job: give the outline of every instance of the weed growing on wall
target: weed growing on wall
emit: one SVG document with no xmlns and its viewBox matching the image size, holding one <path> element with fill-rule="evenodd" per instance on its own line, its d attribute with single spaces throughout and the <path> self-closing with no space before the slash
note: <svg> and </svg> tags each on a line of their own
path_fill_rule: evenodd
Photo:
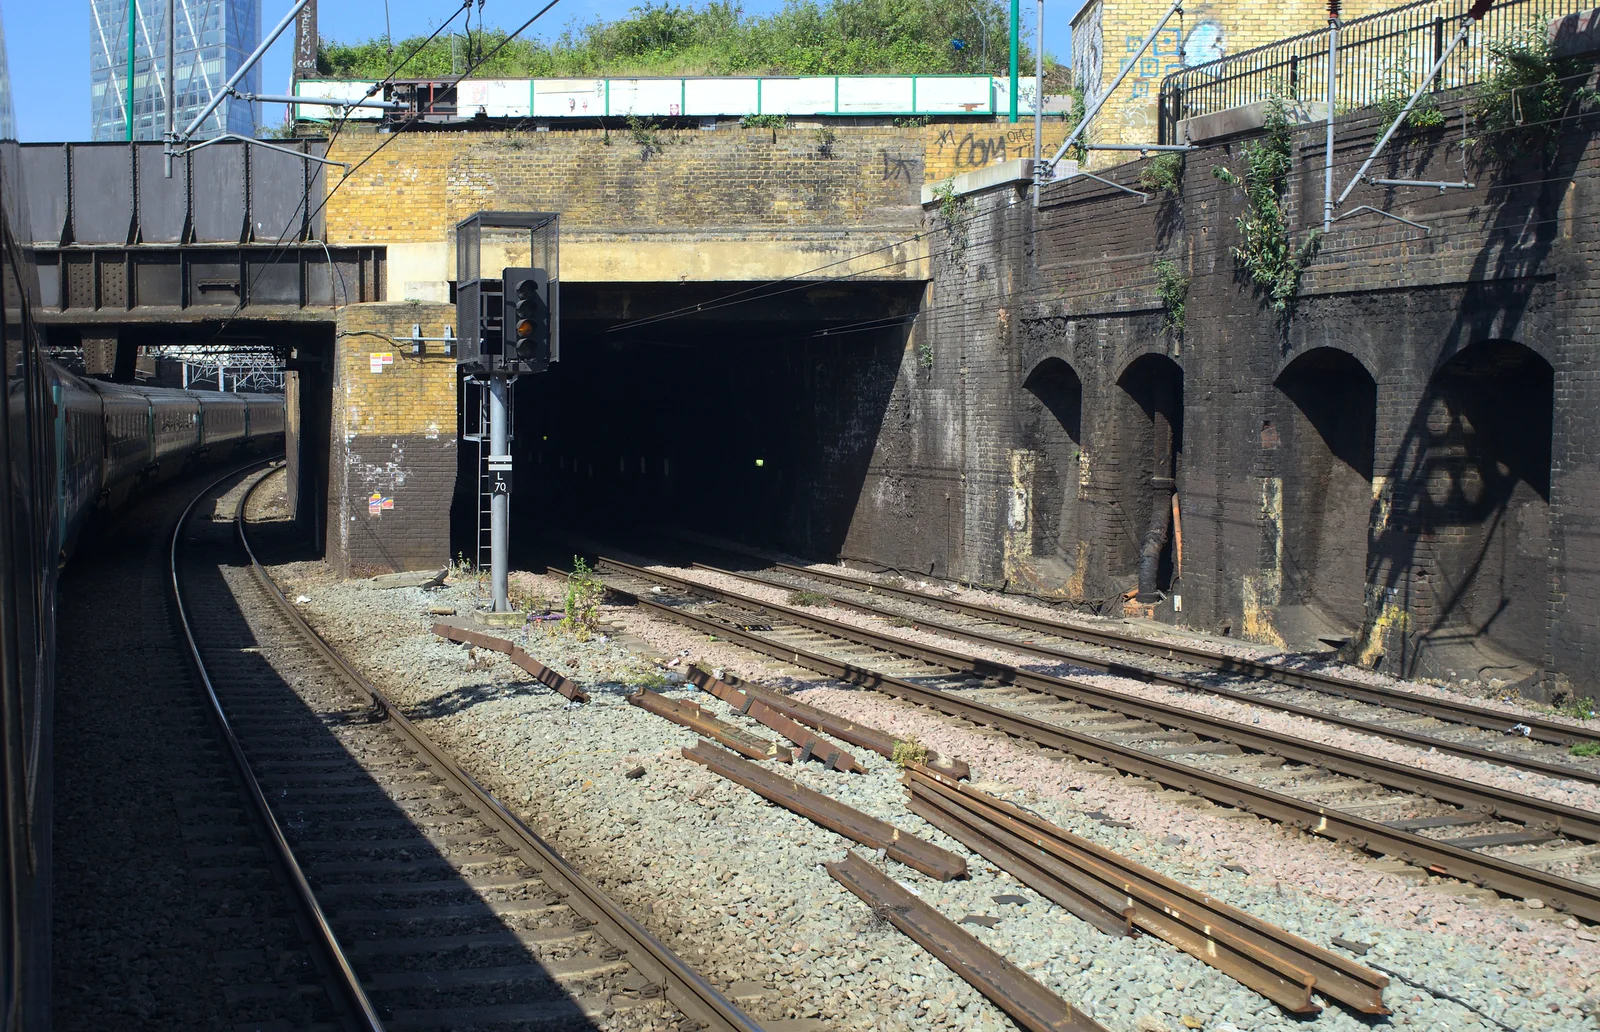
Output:
<svg viewBox="0 0 1600 1032">
<path fill-rule="evenodd" d="M 1559 138 L 1560 121 L 1594 103 L 1598 92 L 1588 84 L 1589 70 L 1581 59 L 1556 57 L 1544 31 L 1531 31 L 1485 44 L 1490 56 L 1490 71 L 1472 96 L 1469 112 L 1476 135 L 1474 142 L 1493 160 L 1508 162 L 1528 157 L 1550 158 Z"/>
<path fill-rule="evenodd" d="M 1148 190 L 1172 196 L 1180 192 L 1184 165 L 1184 155 L 1180 152 L 1167 151 L 1156 154 L 1140 171 L 1139 180 L 1140 185 Z"/>
<path fill-rule="evenodd" d="M 814 135 L 817 142 L 819 156 L 826 158 L 831 158 L 833 153 L 833 146 L 838 136 L 832 127 L 824 125 L 816 129 Z"/>
<path fill-rule="evenodd" d="M 1287 103 L 1275 97 L 1268 104 L 1264 123 L 1265 135 L 1244 147 L 1246 170 L 1243 178 L 1224 166 L 1213 166 L 1213 175 L 1223 182 L 1244 188 L 1247 211 L 1237 219 L 1240 243 L 1230 249 L 1240 273 L 1264 295 L 1273 310 L 1285 314 L 1292 309 L 1303 271 L 1314 255 L 1321 235 L 1318 230 L 1297 246 L 1292 239 L 1285 199 L 1292 162 L 1292 124 Z"/>
<path fill-rule="evenodd" d="M 947 180 L 934 188 L 934 196 L 938 203 L 936 214 L 945 227 L 949 240 L 949 255 L 952 263 L 958 263 L 964 258 L 968 243 L 967 229 L 972 205 L 970 198 L 956 193 L 952 181 Z"/>
<path fill-rule="evenodd" d="M 1408 72 L 1399 71 L 1389 74 L 1383 84 L 1383 91 L 1374 105 L 1384 120 L 1391 123 L 1398 117 L 1416 88 L 1416 82 Z M 1405 119 L 1404 127 L 1415 130 L 1424 131 L 1442 127 L 1445 122 L 1445 114 L 1431 91 L 1422 94 Z"/>
<path fill-rule="evenodd" d="M 1181 336 L 1184 326 L 1186 301 L 1190 283 L 1189 278 L 1183 274 L 1176 262 L 1162 258 L 1155 263 L 1155 271 L 1157 275 L 1157 292 L 1165 310 L 1164 328 Z"/>
<path fill-rule="evenodd" d="M 934 352 L 931 341 L 926 333 L 917 346 L 917 358 L 919 366 L 926 370 L 932 369 L 934 362 Z"/>
<path fill-rule="evenodd" d="M 643 118 L 630 114 L 626 119 L 629 136 L 641 150 L 641 159 L 646 160 L 654 154 L 660 153 L 664 148 L 660 125 L 652 119 Z"/>
<path fill-rule="evenodd" d="M 781 114 L 746 114 L 741 119 L 741 127 L 748 128 L 783 129 L 788 127 L 788 117 Z"/>
</svg>

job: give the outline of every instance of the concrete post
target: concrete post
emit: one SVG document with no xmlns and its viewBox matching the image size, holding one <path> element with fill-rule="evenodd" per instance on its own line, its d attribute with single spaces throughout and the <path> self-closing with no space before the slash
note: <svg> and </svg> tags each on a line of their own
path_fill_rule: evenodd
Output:
<svg viewBox="0 0 1600 1032">
<path fill-rule="evenodd" d="M 509 612 L 508 591 L 509 536 L 509 478 L 502 479 L 492 470 L 499 460 L 509 466 L 508 407 L 510 380 L 503 374 L 490 374 L 490 454 L 492 493 L 491 500 L 491 580 L 494 612 Z"/>
</svg>

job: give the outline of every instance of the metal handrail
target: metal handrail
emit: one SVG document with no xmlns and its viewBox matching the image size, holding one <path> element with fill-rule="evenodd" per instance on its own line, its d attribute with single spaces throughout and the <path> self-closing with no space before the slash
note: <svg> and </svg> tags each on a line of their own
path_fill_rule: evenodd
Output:
<svg viewBox="0 0 1600 1032">
<path fill-rule="evenodd" d="M 1159 98 L 1159 141 L 1175 142 L 1178 121 L 1279 97 L 1292 101 L 1323 102 L 1327 94 L 1328 30 L 1320 28 L 1173 73 L 1163 78 Z M 1337 52 L 1337 105 L 1340 110 L 1355 110 L 1389 97 L 1409 95 L 1429 69 L 1444 53 L 1453 29 L 1466 15 L 1474 0 L 1417 0 L 1411 3 L 1340 23 Z M 1483 18 L 1473 36 L 1450 56 L 1432 86 L 1438 92 L 1481 83 L 1494 62 L 1487 45 L 1536 26 L 1541 32 L 1550 19 L 1593 7 L 1591 0 L 1500 0 Z"/>
</svg>

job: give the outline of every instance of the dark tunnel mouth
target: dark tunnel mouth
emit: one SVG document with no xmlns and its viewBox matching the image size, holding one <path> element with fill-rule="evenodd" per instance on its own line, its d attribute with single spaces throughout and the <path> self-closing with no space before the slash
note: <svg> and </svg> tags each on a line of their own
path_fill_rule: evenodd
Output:
<svg viewBox="0 0 1600 1032">
<path fill-rule="evenodd" d="M 874 495 L 870 472 L 906 354 L 910 325 L 899 315 L 915 313 L 924 285 L 910 282 L 846 287 L 754 285 L 750 300 L 721 300 L 743 288 L 719 283 L 676 292 L 651 285 L 635 298 L 617 287 L 563 288 L 562 360 L 543 375 L 519 379 L 514 392 L 513 565 L 534 565 L 536 556 L 519 557 L 518 544 L 577 532 L 619 541 L 660 528 L 682 529 L 797 556 L 835 559 L 842 552 L 859 507 Z M 458 456 L 457 494 L 452 516 L 452 554 L 471 554 L 475 544 L 478 447 L 464 441 Z M 475 388 L 467 386 L 462 400 L 471 409 Z"/>
</svg>

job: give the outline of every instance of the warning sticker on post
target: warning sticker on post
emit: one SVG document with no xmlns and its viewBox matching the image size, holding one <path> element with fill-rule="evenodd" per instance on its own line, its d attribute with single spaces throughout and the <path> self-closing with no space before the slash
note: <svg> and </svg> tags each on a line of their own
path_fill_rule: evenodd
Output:
<svg viewBox="0 0 1600 1032">
<path fill-rule="evenodd" d="M 369 365 L 371 373 L 382 373 L 386 367 L 392 365 L 394 360 L 394 354 L 391 352 L 384 352 L 380 353 L 369 353 Z"/>
<path fill-rule="evenodd" d="M 369 515 L 380 515 L 382 511 L 394 509 L 394 502 L 392 496 L 384 496 L 379 493 L 373 493 L 368 498 Z"/>
</svg>

